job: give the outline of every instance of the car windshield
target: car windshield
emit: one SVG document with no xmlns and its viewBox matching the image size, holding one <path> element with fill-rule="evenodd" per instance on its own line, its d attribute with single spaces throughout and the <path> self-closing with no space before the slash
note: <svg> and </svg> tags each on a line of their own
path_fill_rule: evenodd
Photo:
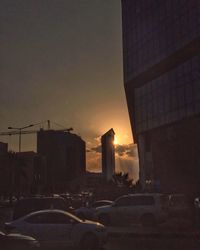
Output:
<svg viewBox="0 0 200 250">
<path fill-rule="evenodd" d="M 28 223 L 39 224 L 62 224 L 62 223 L 66 224 L 74 222 L 78 222 L 78 223 L 82 222 L 82 220 L 75 216 L 71 214 L 66 212 L 62 212 L 58 210 L 45 211 L 45 210 L 43 211 L 35 212 L 28 215 L 24 217 L 24 220 L 28 222 Z"/>
</svg>

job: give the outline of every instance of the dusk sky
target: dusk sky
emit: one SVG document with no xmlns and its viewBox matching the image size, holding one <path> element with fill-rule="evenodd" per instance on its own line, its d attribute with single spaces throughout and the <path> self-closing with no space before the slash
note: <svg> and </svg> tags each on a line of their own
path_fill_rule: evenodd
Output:
<svg viewBox="0 0 200 250">
<path fill-rule="evenodd" d="M 38 123 L 49 119 L 67 128 L 74 127 L 74 133 L 79 134 L 87 143 L 87 169 L 93 171 L 99 171 L 101 167 L 101 156 L 99 152 L 100 136 L 112 127 L 116 133 L 116 160 L 117 170 L 128 171 L 134 179 L 138 179 L 138 169 L 137 148 L 133 146 L 133 142 L 123 84 L 122 46 L 121 23 L 121 0 L 0 0 L 0 7 L 0 91 L 0 131 L 7 131 L 7 126 L 20 127 L 26 125 Z M 36 150 L 36 135 L 23 135 L 22 140 L 22 150 Z M 0 141 L 9 142 L 9 150 L 18 150 L 18 136 L 1 136 Z M 52 128 L 59 128 L 52 123 Z M 41 127 L 30 128 L 36 130 Z"/>
</svg>

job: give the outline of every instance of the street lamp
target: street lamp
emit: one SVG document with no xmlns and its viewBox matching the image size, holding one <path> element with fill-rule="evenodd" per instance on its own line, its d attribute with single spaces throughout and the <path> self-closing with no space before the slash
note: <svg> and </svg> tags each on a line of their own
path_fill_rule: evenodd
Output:
<svg viewBox="0 0 200 250">
<path fill-rule="evenodd" d="M 19 152 L 21 152 L 21 131 L 24 129 L 34 126 L 35 125 L 31 124 L 30 125 L 22 127 L 17 128 L 15 127 L 8 127 L 8 129 L 14 129 L 19 130 Z"/>
</svg>

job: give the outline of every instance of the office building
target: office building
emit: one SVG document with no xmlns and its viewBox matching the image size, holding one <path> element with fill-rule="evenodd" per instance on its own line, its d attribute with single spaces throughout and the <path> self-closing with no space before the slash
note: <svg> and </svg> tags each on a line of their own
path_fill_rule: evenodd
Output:
<svg viewBox="0 0 200 250">
<path fill-rule="evenodd" d="M 60 131 L 52 130 L 40 130 L 37 134 L 37 152 L 42 156 L 46 157 L 47 170 L 46 175 L 47 186 L 48 190 L 53 191 L 65 191 L 70 181 L 74 180 L 74 179 L 78 178 L 85 173 L 86 169 L 86 151 L 85 142 L 78 136 L 69 132 Z"/>
<path fill-rule="evenodd" d="M 3 142 L 0 142 L 0 155 L 4 155 L 8 153 L 8 144 Z"/>
<path fill-rule="evenodd" d="M 147 183 L 153 183 L 158 190 L 169 192 L 185 192 L 194 193 L 200 191 L 200 131 L 200 28 L 200 0 L 194 0 L 190 1 L 186 0 L 150 0 L 146 1 L 142 0 L 122 0 L 123 46 L 124 76 L 124 83 L 131 124 L 134 138 L 138 145 L 140 168 L 140 181 L 144 189 Z"/>
<path fill-rule="evenodd" d="M 104 179 L 108 181 L 112 179 L 113 174 L 115 173 L 115 152 L 114 141 L 114 137 L 115 133 L 113 129 L 111 129 L 105 133 L 101 138 L 102 150 L 102 175 Z"/>
</svg>

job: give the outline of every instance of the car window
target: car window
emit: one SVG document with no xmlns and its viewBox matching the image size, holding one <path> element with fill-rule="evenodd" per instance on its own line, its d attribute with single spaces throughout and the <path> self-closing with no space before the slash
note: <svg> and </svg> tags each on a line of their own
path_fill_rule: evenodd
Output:
<svg viewBox="0 0 200 250">
<path fill-rule="evenodd" d="M 147 206 L 154 205 L 155 203 L 153 196 L 144 196 L 140 195 L 142 196 L 134 196 L 130 197 L 131 202 L 130 200 L 130 202 L 132 206 Z"/>
<path fill-rule="evenodd" d="M 123 197 L 119 199 L 115 202 L 115 206 L 148 206 L 153 205 L 155 204 L 155 200 L 154 200 L 153 196 L 147 196 L 141 195 L 143 196 L 137 196 Z"/>
<path fill-rule="evenodd" d="M 101 201 L 103 202 L 97 202 L 93 203 L 91 207 L 96 208 L 102 206 L 110 204 L 107 202 Z"/>
<path fill-rule="evenodd" d="M 123 198 L 119 198 L 117 201 L 116 199 L 115 206 L 131 206 L 131 201 L 129 197 L 121 197 Z"/>
<path fill-rule="evenodd" d="M 73 219 L 70 217 L 66 215 L 58 213 L 54 213 L 50 212 L 52 213 L 43 213 L 35 215 L 32 216 L 26 219 L 25 221 L 32 224 L 71 224 Z"/>
</svg>

